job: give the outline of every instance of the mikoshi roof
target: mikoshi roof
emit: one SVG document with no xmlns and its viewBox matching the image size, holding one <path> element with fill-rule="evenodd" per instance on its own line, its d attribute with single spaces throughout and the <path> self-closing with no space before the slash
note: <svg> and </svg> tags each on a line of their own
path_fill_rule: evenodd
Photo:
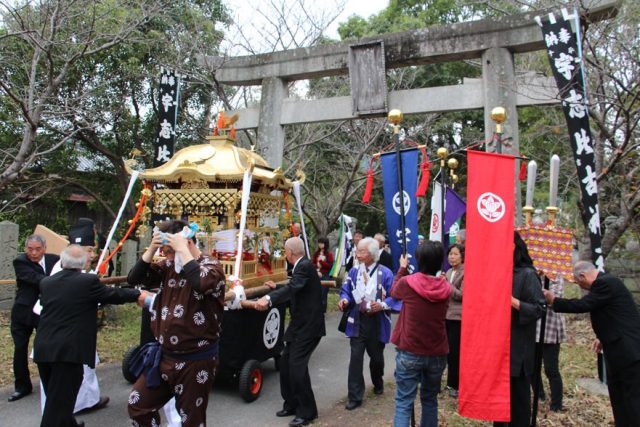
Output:
<svg viewBox="0 0 640 427">
<path fill-rule="evenodd" d="M 185 182 L 194 181 L 221 182 L 237 182 L 242 181 L 245 170 L 250 169 L 252 174 L 252 180 L 271 185 L 279 189 L 291 189 L 292 181 L 284 176 L 280 168 L 274 169 L 270 168 L 265 160 L 254 151 L 236 147 L 234 138 L 227 136 L 207 136 L 208 144 L 193 145 L 177 151 L 170 160 L 163 165 L 140 172 L 140 178 L 153 182 Z M 129 173 L 131 173 L 130 165 L 126 165 Z"/>
</svg>

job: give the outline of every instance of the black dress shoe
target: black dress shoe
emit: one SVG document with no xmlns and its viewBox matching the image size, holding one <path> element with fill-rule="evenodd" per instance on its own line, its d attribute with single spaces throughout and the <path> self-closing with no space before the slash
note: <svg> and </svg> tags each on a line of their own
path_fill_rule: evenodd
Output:
<svg viewBox="0 0 640 427">
<path fill-rule="evenodd" d="M 32 393 L 32 391 L 28 391 L 24 392 L 14 391 L 16 392 L 12 393 L 8 399 L 9 402 L 17 401 L 17 400 L 21 399 L 26 396 Z"/>
<path fill-rule="evenodd" d="M 304 418 L 298 417 L 297 417 L 293 419 L 289 424 L 290 427 L 305 426 L 309 424 L 310 422 L 310 420 Z"/>
<path fill-rule="evenodd" d="M 287 409 L 283 409 L 277 412 L 276 411 L 276 416 L 279 417 L 285 417 L 295 415 L 295 410 Z"/>
<path fill-rule="evenodd" d="M 345 409 L 350 410 L 352 410 L 360 406 L 361 406 L 362 402 L 360 401 L 348 401 L 346 405 L 345 404 Z"/>
<path fill-rule="evenodd" d="M 384 387 L 380 387 L 380 388 L 375 387 L 373 391 L 375 395 L 382 395 L 384 392 Z"/>
</svg>

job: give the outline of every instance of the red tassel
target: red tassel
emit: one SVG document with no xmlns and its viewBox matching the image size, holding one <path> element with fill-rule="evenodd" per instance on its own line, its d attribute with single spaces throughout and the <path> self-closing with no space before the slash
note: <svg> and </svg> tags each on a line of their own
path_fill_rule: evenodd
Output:
<svg viewBox="0 0 640 427">
<path fill-rule="evenodd" d="M 426 159 L 421 165 L 421 179 L 416 192 L 416 197 L 425 197 L 427 190 L 430 177 L 430 163 Z"/>
<path fill-rule="evenodd" d="M 370 167 L 367 176 L 367 180 L 365 190 L 362 201 L 365 205 L 369 203 L 372 191 L 373 185 L 374 176 L 373 175 L 373 169 L 370 164 Z"/>
<path fill-rule="evenodd" d="M 527 172 L 527 165 L 523 160 L 521 163 L 519 174 L 519 179 L 520 181 L 524 181 L 526 180 Z"/>
</svg>

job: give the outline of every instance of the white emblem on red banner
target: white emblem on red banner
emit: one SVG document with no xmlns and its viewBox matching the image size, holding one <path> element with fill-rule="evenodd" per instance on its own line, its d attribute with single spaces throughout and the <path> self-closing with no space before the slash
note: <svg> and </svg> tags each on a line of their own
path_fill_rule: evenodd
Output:
<svg viewBox="0 0 640 427">
<path fill-rule="evenodd" d="M 497 222 L 504 216 L 506 208 L 504 201 L 494 193 L 488 192 L 483 194 L 478 198 L 477 205 L 478 211 L 483 218 L 490 222 Z"/>
</svg>

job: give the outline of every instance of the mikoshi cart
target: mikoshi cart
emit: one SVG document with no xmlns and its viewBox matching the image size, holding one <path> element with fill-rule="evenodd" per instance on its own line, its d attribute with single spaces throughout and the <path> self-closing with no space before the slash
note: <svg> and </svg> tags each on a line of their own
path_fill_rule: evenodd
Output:
<svg viewBox="0 0 640 427">
<path fill-rule="evenodd" d="M 280 228 L 282 205 L 288 206 L 289 191 L 294 183 L 284 176 L 280 168 L 272 170 L 263 158 L 253 151 L 237 147 L 233 135 L 207 136 L 208 143 L 191 146 L 178 151 L 168 162 L 158 167 L 139 172 L 139 176 L 152 191 L 153 217 L 181 219 L 199 226 L 197 237 L 203 252 L 214 255 L 220 260 L 227 278 L 226 300 L 236 295 L 230 289 L 235 285 L 230 278 L 234 275 L 241 279 L 247 298 L 261 296 L 268 289 L 262 284 L 269 280 L 276 282 L 283 281 L 287 277 L 283 243 L 289 233 L 286 227 Z M 237 378 L 240 395 L 249 403 L 259 397 L 263 381 L 261 362 L 274 358 L 278 369 L 278 359 L 283 348 L 285 306 L 281 305 L 264 312 L 225 309 L 220 342 L 220 365 L 218 376 Z M 154 339 L 148 327 L 148 313 L 144 310 L 141 332 L 141 345 Z M 128 362 L 138 347 L 133 347 L 125 355 L 123 362 L 123 374 L 128 381 L 136 381 L 127 370 Z M 251 176 L 249 197 L 242 210 L 242 198 L 248 172 Z M 242 248 L 242 256 L 237 260 L 238 247 Z M 239 229 L 243 229 L 243 239 L 239 239 Z M 130 171 L 134 161 L 126 165 Z"/>
</svg>

